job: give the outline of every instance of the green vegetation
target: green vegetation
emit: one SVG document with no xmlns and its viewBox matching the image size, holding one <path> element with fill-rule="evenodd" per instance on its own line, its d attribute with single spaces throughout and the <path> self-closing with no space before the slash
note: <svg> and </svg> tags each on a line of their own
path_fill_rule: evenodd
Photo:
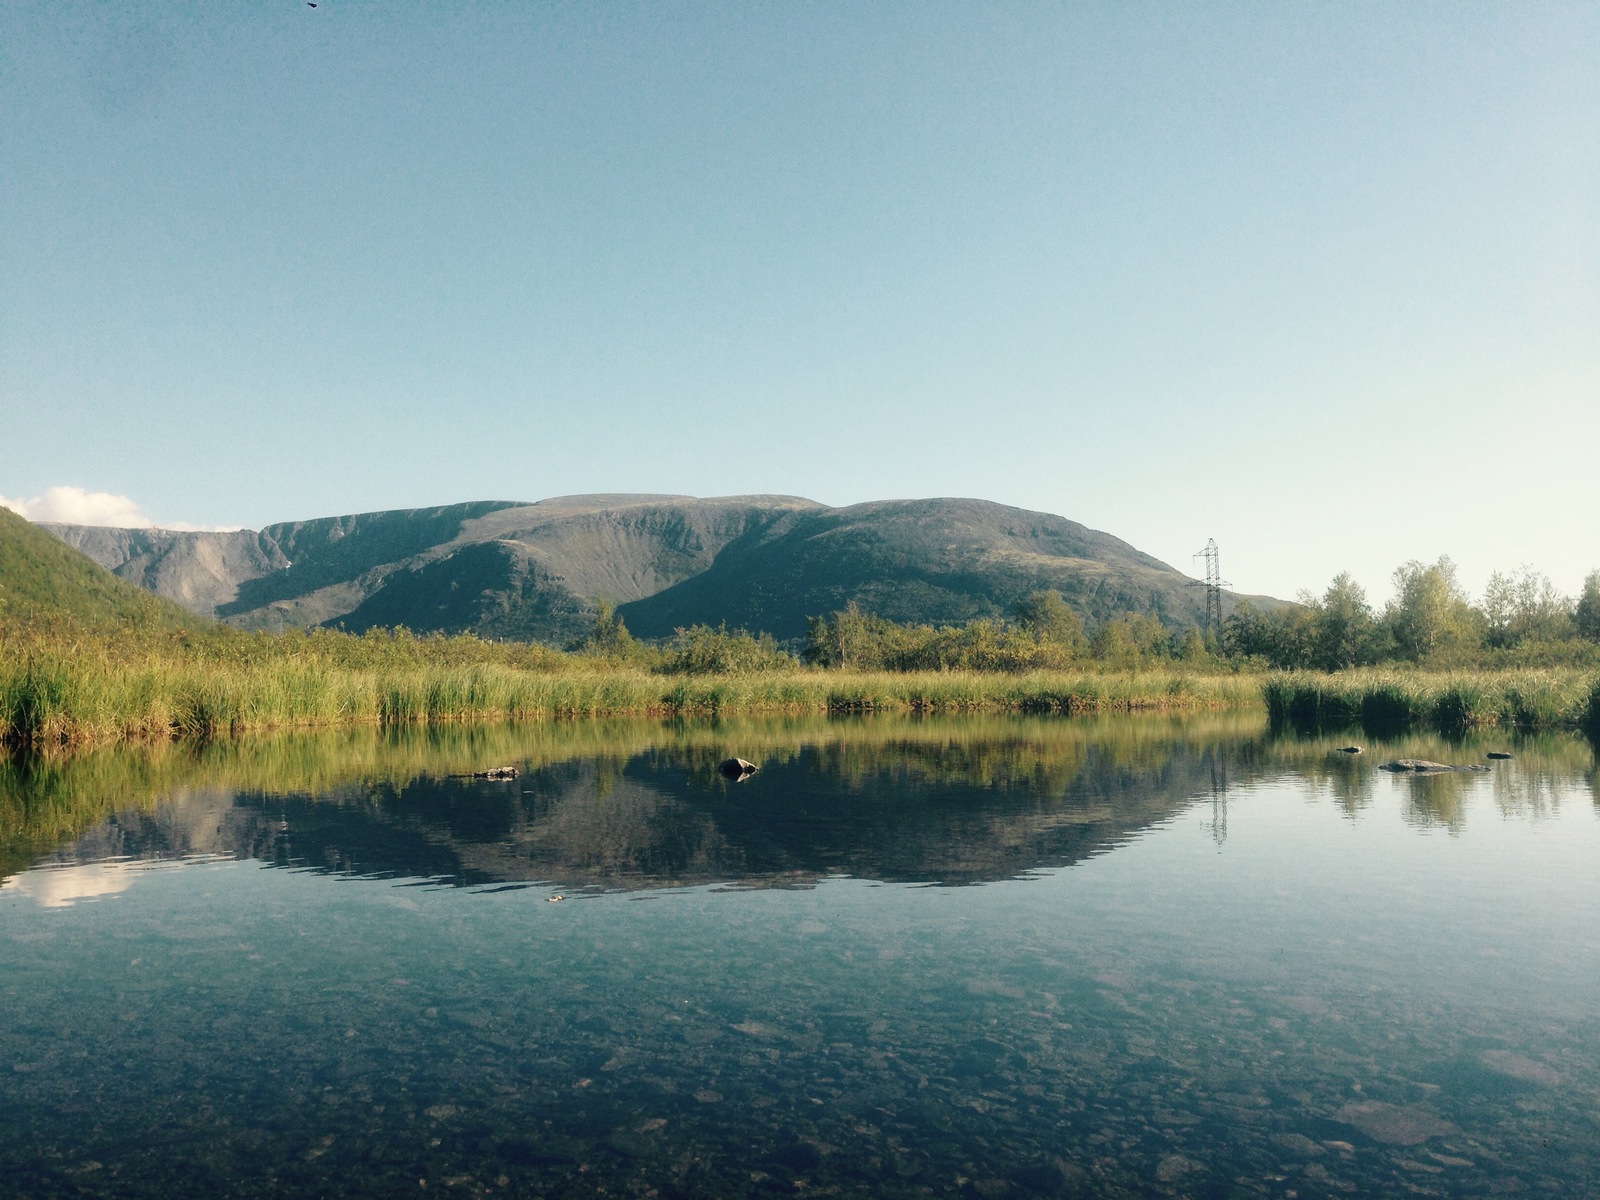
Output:
<svg viewBox="0 0 1600 1200">
<path fill-rule="evenodd" d="M 1243 603 L 1225 620 L 1219 650 L 1227 661 L 1284 669 L 1339 670 L 1388 664 L 1418 665 L 1436 670 L 1578 667 L 1600 668 L 1600 572 L 1591 573 L 1577 601 L 1560 595 L 1546 577 L 1529 567 L 1491 576 L 1482 603 L 1475 606 L 1460 586 L 1453 563 L 1446 557 L 1430 565 L 1412 561 L 1395 571 L 1396 597 L 1379 613 L 1368 604 L 1363 590 L 1345 573 L 1334 579 L 1322 597 L 1302 593 L 1300 605 L 1268 613 Z"/>
<path fill-rule="evenodd" d="M 1223 666 L 1208 654 L 1197 630 L 1171 631 L 1150 615 L 1122 615 L 1102 621 L 1091 640 L 1084 637 L 1082 622 L 1057 592 L 1041 591 L 1027 594 L 1014 608 L 1015 619 L 980 618 L 955 626 L 905 625 L 866 613 L 853 603 L 829 616 L 809 618 L 803 658 L 814 665 L 855 670 L 1021 672 L 1049 670 L 1172 668 L 1181 664 L 1219 669 Z"/>
<path fill-rule="evenodd" d="M 1304 727 L 1353 725 L 1384 726 L 1426 723 L 1448 728 L 1511 727 L 1530 729 L 1579 728 L 1600 729 L 1600 678 L 1591 671 L 1567 669 L 1518 670 L 1494 672 L 1439 672 L 1366 669 L 1338 673 L 1290 672 L 1268 676 L 1262 687 L 1270 718 Z"/>
<path fill-rule="evenodd" d="M 307 635 L 223 635 L 178 639 L 142 652 L 108 643 L 10 645 L 0 665 L 0 741 L 36 744 L 68 744 L 179 736 L 204 737 L 270 728 L 367 722 L 395 724 L 637 714 L 715 714 L 724 712 L 1005 711 L 1068 712 L 1241 705 L 1254 701 L 1255 685 L 1241 677 L 1142 672 L 910 673 L 806 670 L 745 634 L 724 639 L 738 649 L 747 638 L 761 655 L 786 661 L 776 669 L 688 674 L 683 668 L 724 663 L 718 631 L 687 632 L 657 669 L 469 638 L 413 638 L 400 632 L 359 637 L 323 632 Z"/>
<path fill-rule="evenodd" d="M 197 629 L 208 623 L 176 606 L 120 580 L 9 509 L 0 506 L 0 628 L 28 629 L 40 634 L 60 634 L 84 631 L 109 634 L 130 630 L 143 634 Z"/>
<path fill-rule="evenodd" d="M 1123 614 L 1098 621 L 1086 637 L 1081 617 L 1054 591 L 1033 592 L 1014 606 L 1013 619 L 983 618 L 945 627 L 898 624 L 851 605 L 826 617 L 811 617 L 803 657 L 819 665 L 862 669 L 1014 671 L 1100 668 L 1262 672 L 1272 670 L 1337 672 L 1388 665 L 1391 669 L 1442 672 L 1554 669 L 1600 672 L 1600 570 L 1591 574 L 1576 601 L 1560 595 L 1547 578 L 1530 568 L 1491 577 L 1481 605 L 1470 602 L 1448 557 L 1431 564 L 1410 561 L 1395 572 L 1396 598 L 1379 613 L 1368 604 L 1363 589 L 1346 573 L 1335 578 L 1321 597 L 1303 593 L 1298 604 L 1265 611 L 1242 601 L 1224 622 L 1220 637 L 1208 640 L 1196 628 L 1172 628 L 1148 614 Z"/>
</svg>

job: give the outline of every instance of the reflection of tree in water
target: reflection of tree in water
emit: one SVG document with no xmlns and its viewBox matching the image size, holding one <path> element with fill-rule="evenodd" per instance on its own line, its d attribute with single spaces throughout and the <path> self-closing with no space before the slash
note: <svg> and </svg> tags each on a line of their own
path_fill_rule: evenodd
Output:
<svg viewBox="0 0 1600 1200">
<path fill-rule="evenodd" d="M 1374 797 L 1374 781 L 1372 765 L 1341 755 L 1342 761 L 1331 761 L 1316 781 L 1347 817 L 1354 818 L 1371 805 Z"/>
<path fill-rule="evenodd" d="M 1534 774 L 1511 770 L 1495 770 L 1492 774 L 1492 790 L 1497 809 L 1506 817 L 1541 819 L 1555 815 L 1559 808 L 1563 788 L 1556 779 L 1546 774 Z"/>
<path fill-rule="evenodd" d="M 1368 742 L 1362 756 L 1335 752 L 1362 734 L 1291 735 L 1238 713 L 1194 716 L 785 719 L 693 722 L 604 722 L 334 733 L 0 762 L 0 873 L 12 873 L 61 847 L 67 860 L 230 853 L 281 866 L 450 880 L 458 884 L 547 881 L 568 887 L 624 888 L 728 881 L 792 887 L 838 872 L 869 878 L 971 883 L 1063 865 L 1109 849 L 1198 802 L 1212 801 L 1209 830 L 1222 839 L 1228 790 L 1291 772 L 1353 816 L 1371 806 L 1380 786 L 1403 788 L 1408 821 L 1459 831 L 1473 786 L 1489 789 L 1503 814 L 1536 816 L 1553 809 L 1561 788 L 1582 777 L 1600 800 L 1592 744 L 1561 734 L 1517 738 L 1494 730 L 1451 739 L 1423 732 Z M 1377 768 L 1396 756 L 1473 763 L 1510 744 L 1518 757 L 1491 772 L 1391 780 Z M 747 783 L 731 784 L 715 768 L 731 752 L 760 760 L 763 769 Z M 511 783 L 450 777 L 455 773 L 502 761 L 520 764 L 524 775 Z"/>
<path fill-rule="evenodd" d="M 285 867 L 452 880 L 461 884 L 551 880 L 566 886 L 632 887 L 728 881 L 793 886 L 836 872 L 883 879 L 976 882 L 1080 860 L 1165 819 L 1212 788 L 1217 734 L 1248 744 L 1238 722 L 1014 720 L 967 722 L 838 722 L 767 743 L 761 772 L 747 784 L 730 785 L 714 769 L 730 743 L 699 731 L 636 754 L 584 754 L 530 768 L 514 783 L 452 778 L 441 772 L 347 784 L 317 792 L 169 788 L 165 801 L 109 819 L 101 804 L 86 811 L 96 824 L 66 855 L 173 857 L 196 853 L 229 853 Z M 741 750 L 773 734 L 748 726 L 725 732 Z M 280 750 L 268 775 L 284 770 Z"/>
<path fill-rule="evenodd" d="M 1400 782 L 1405 789 L 1407 804 L 1405 815 L 1408 822 L 1424 826 L 1442 826 L 1455 835 L 1465 829 L 1464 800 L 1468 790 L 1485 782 L 1480 778 L 1462 772 L 1446 772 L 1437 774 L 1403 777 Z"/>
<path fill-rule="evenodd" d="M 1488 729 L 1450 732 L 1401 730 L 1377 738 L 1357 727 L 1308 733 L 1278 726 L 1264 739 L 1264 756 L 1276 769 L 1294 771 L 1353 818 L 1372 806 L 1381 785 L 1406 787 L 1408 819 L 1423 827 L 1441 826 L 1457 831 L 1465 827 L 1465 798 L 1490 779 L 1496 805 L 1505 815 L 1536 816 L 1553 811 L 1563 790 L 1587 771 L 1593 777 L 1595 753 L 1590 741 L 1562 732 L 1520 733 L 1512 730 Z M 1473 771 L 1420 777 L 1392 776 L 1379 770 L 1383 763 L 1402 758 L 1424 759 L 1455 765 L 1492 765 L 1489 772 Z M 1493 766 L 1487 756 L 1490 751 L 1514 751 L 1516 759 Z M 1361 745 L 1364 753 L 1353 755 L 1339 753 L 1340 746 Z"/>
<path fill-rule="evenodd" d="M 1591 756 L 1591 763 L 1587 771 L 1586 776 L 1595 807 L 1600 811 L 1600 732 L 1590 734 L 1588 739 Z"/>
</svg>

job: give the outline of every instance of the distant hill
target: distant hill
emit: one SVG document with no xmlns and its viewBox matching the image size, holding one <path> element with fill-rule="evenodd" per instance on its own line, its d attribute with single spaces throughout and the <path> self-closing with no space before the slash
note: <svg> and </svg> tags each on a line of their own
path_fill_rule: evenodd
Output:
<svg viewBox="0 0 1600 1200">
<path fill-rule="evenodd" d="M 130 628 L 146 630 L 182 629 L 200 626 L 203 622 L 189 611 L 119 579 L 103 567 L 8 509 L 0 507 L 0 628 L 47 627 L 66 631 L 109 632 Z"/>
<path fill-rule="evenodd" d="M 562 643 L 590 630 L 596 599 L 615 604 L 632 632 L 645 637 L 669 636 L 675 627 L 724 621 L 791 640 L 805 635 L 805 616 L 831 612 L 854 600 L 867 610 L 901 621 L 944 623 L 1006 613 L 1028 591 L 1054 587 L 1090 623 L 1121 613 L 1151 613 L 1174 628 L 1196 624 L 1203 614 L 1203 593 L 1189 577 L 1118 539 L 1061 517 L 967 499 L 885 501 L 834 509 L 797 497 L 755 496 L 702 499 L 678 496 L 600 495 L 555 498 L 532 504 L 485 502 L 317 519 L 234 533 L 196 533 L 55 525 L 43 527 L 123 578 L 199 612 L 251 629 L 337 625 L 356 632 L 380 625 Z"/>
</svg>

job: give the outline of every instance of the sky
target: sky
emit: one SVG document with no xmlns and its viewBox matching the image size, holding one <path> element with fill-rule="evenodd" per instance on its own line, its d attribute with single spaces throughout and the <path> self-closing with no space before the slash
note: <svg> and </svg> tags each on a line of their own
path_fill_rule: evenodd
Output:
<svg viewBox="0 0 1600 1200">
<path fill-rule="evenodd" d="M 224 528 L 383 509 L 594 492 L 803 495 L 834 506 L 898 497 L 971 496 L 1062 515 L 1114 534 L 1194 575 L 1209 537 L 1236 589 L 1289 597 L 1349 570 L 1381 604 L 1399 563 L 1450 555 L 1475 593 L 1491 572 L 1532 564 L 1573 594 L 1600 557 L 1600 5 L 1566 4 L 449 3 L 265 0 L 247 5 L 116 5 L 0 0 L 0 499 L 35 519 Z"/>
</svg>

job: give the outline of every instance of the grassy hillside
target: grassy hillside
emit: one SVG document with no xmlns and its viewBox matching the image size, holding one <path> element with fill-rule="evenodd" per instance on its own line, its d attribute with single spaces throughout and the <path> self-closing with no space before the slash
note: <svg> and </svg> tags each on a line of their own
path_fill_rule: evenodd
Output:
<svg viewBox="0 0 1600 1200">
<path fill-rule="evenodd" d="M 80 553 L 8 509 L 0 508 L 0 632 L 114 633 L 124 630 L 159 632 L 196 628 L 206 623 L 172 603 L 124 582 Z"/>
<path fill-rule="evenodd" d="M 338 623 L 351 632 L 399 626 L 432 631 L 471 632 L 481 637 L 566 643 L 583 638 L 594 625 L 589 604 L 565 585 L 515 540 L 465 545 L 445 557 L 398 569 L 387 576 L 383 584 Z"/>
</svg>

